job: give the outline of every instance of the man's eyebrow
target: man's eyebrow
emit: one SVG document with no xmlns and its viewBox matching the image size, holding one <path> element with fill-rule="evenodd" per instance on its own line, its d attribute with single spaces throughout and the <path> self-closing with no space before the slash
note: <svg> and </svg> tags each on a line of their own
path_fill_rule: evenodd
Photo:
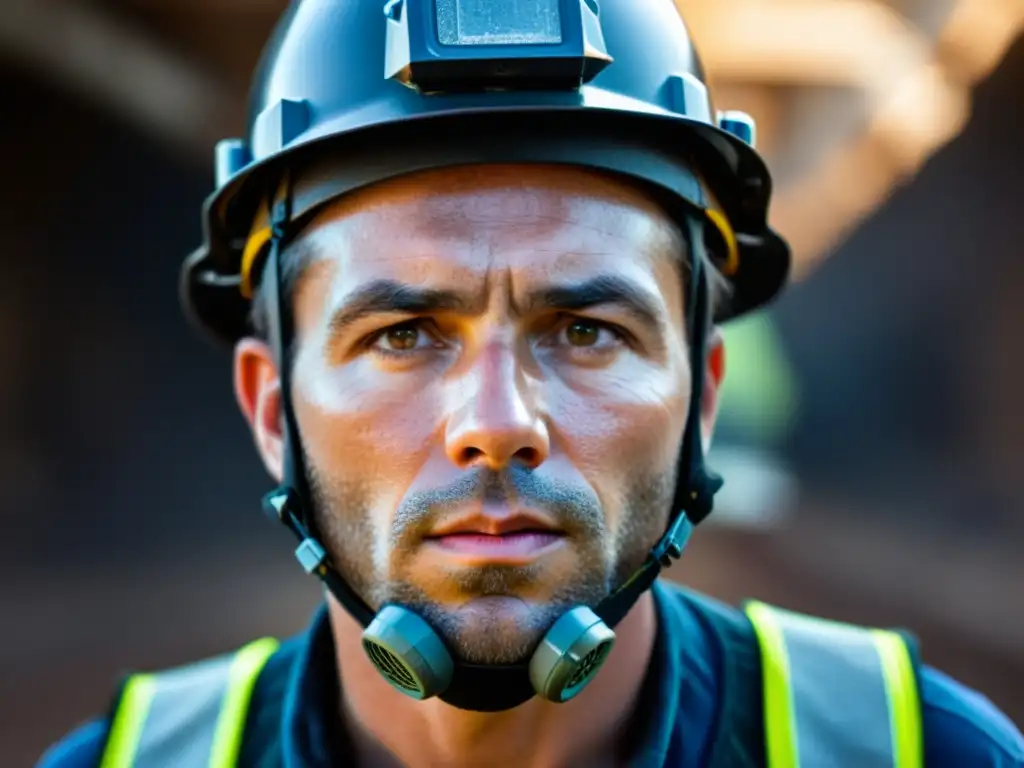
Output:
<svg viewBox="0 0 1024 768">
<path fill-rule="evenodd" d="M 419 314 L 440 311 L 471 312 L 474 308 L 473 303 L 465 296 L 453 290 L 425 288 L 410 285 L 394 280 L 380 279 L 361 287 L 348 296 L 333 314 L 330 323 L 330 334 L 335 337 L 364 317 L 374 314 L 391 313 Z"/>
<path fill-rule="evenodd" d="M 388 279 L 380 279 L 361 287 L 349 295 L 333 314 L 330 321 L 330 336 L 337 336 L 363 318 L 375 314 L 397 313 L 414 315 L 443 311 L 457 312 L 468 314 L 481 311 L 479 302 L 455 290 L 419 287 Z M 543 310 L 580 311 L 601 305 L 619 305 L 642 322 L 657 330 L 664 326 L 664 312 L 656 298 L 648 291 L 630 280 L 614 275 L 600 275 L 577 283 L 545 286 L 531 291 L 516 309 L 521 314 L 529 314 Z"/>
<path fill-rule="evenodd" d="M 664 310 L 654 295 L 631 280 L 616 275 L 600 275 L 580 282 L 569 285 L 552 285 L 532 291 L 521 304 L 520 311 L 524 313 L 534 312 L 544 308 L 566 311 L 578 311 L 606 304 L 620 305 L 640 321 L 656 329 L 664 327 Z"/>
</svg>

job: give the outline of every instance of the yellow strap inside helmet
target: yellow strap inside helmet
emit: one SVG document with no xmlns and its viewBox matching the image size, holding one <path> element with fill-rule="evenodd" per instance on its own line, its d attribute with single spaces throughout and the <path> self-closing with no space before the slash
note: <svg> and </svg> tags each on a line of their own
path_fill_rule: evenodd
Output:
<svg viewBox="0 0 1024 768">
<path fill-rule="evenodd" d="M 270 240 L 271 234 L 269 208 L 261 205 L 256 215 L 243 251 L 240 266 L 240 292 L 247 299 L 251 299 L 254 291 L 253 281 L 254 277 L 253 271 L 260 257 Z M 740 264 L 738 244 L 735 233 L 725 214 L 720 210 L 712 195 L 705 190 L 710 205 L 701 208 L 707 218 L 715 227 L 721 235 L 725 250 L 724 261 L 716 265 L 725 277 L 733 277 L 738 271 Z M 275 202 L 279 201 L 285 193 L 285 183 L 281 183 L 275 195 Z"/>
</svg>

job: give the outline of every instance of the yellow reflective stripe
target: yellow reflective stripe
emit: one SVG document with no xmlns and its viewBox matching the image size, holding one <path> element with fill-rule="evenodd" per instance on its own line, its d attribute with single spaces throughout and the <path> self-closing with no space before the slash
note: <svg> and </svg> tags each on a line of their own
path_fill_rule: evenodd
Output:
<svg viewBox="0 0 1024 768">
<path fill-rule="evenodd" d="M 761 649 L 762 665 L 762 681 L 764 692 L 764 720 L 768 768 L 799 768 L 797 748 L 797 727 L 794 713 L 788 654 L 782 632 L 771 607 L 757 601 L 750 601 L 745 606 L 745 612 L 752 623 Z"/>
<path fill-rule="evenodd" d="M 130 768 L 133 763 L 146 718 L 156 690 L 156 681 L 153 675 L 143 674 L 130 677 L 126 684 L 113 721 L 100 768 Z"/>
<path fill-rule="evenodd" d="M 243 736 L 250 698 L 257 679 L 266 662 L 279 646 L 275 638 L 263 638 L 249 644 L 238 651 L 231 664 L 225 692 L 214 735 L 209 762 L 209 768 L 235 768 Z"/>
<path fill-rule="evenodd" d="M 895 760 L 894 768 L 920 768 L 924 765 L 923 756 L 923 741 L 921 717 L 916 679 L 911 658 L 904 641 L 898 634 L 881 630 L 872 630 L 872 637 L 881 661 L 889 703 L 891 727 Z"/>
</svg>

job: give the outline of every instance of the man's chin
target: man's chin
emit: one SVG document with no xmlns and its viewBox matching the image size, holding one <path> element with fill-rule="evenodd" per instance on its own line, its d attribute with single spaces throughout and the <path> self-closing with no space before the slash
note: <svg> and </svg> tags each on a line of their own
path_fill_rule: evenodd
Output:
<svg viewBox="0 0 1024 768">
<path fill-rule="evenodd" d="M 451 650 L 464 662 L 476 664 L 514 664 L 527 662 L 545 633 L 565 609 L 561 607 L 531 604 L 517 596 L 491 596 L 472 598 L 456 609 L 433 609 L 427 618 L 442 635 Z"/>
<path fill-rule="evenodd" d="M 537 565 L 528 568 L 492 565 L 484 568 L 462 569 L 456 572 L 405 572 L 403 578 L 389 582 L 385 601 L 404 606 L 420 614 L 438 633 L 456 658 L 475 664 L 507 664 L 527 661 L 547 631 L 565 612 L 578 605 L 595 605 L 607 596 L 607 586 L 601 578 L 582 580 L 580 571 L 576 572 L 577 579 L 572 581 L 571 574 Z"/>
</svg>

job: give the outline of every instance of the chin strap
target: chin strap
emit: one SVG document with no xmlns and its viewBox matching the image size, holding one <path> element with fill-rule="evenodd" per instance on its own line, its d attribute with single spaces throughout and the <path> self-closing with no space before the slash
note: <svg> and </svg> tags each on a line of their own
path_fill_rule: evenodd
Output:
<svg viewBox="0 0 1024 768">
<path fill-rule="evenodd" d="M 306 572 L 319 578 L 334 596 L 365 630 L 378 613 L 362 600 L 332 566 L 319 538 L 310 512 L 308 479 L 291 397 L 291 342 L 294 338 L 292 319 L 280 290 L 284 283 L 282 252 L 287 241 L 287 226 L 290 220 L 290 186 L 286 180 L 283 193 L 271 206 L 271 234 L 263 284 L 267 305 L 270 345 L 280 368 L 282 425 L 284 434 L 283 476 L 281 485 L 263 498 L 263 507 L 268 516 L 285 524 L 301 542 L 294 553 Z M 594 608 L 594 613 L 611 629 L 621 621 L 644 592 L 649 589 L 663 569 L 680 557 L 695 526 L 712 511 L 714 495 L 722 485 L 721 478 L 705 470 L 701 431 L 701 409 L 707 338 L 711 320 L 708 284 L 703 266 L 705 257 L 703 225 L 695 216 L 687 228 L 692 257 L 688 297 L 688 321 L 693 384 L 686 429 L 678 467 L 677 490 L 667 528 L 641 567 L 626 582 Z M 523 703 L 535 695 L 528 676 L 527 665 L 474 665 L 455 662 L 450 686 L 439 698 L 456 707 L 477 711 L 503 711 Z"/>
<path fill-rule="evenodd" d="M 285 284 L 282 253 L 286 243 L 287 227 L 290 217 L 291 187 L 286 179 L 282 196 L 271 204 L 271 235 L 265 271 L 272 276 L 263 281 L 268 314 L 269 341 L 274 358 L 278 361 L 281 392 L 281 419 L 284 435 L 282 484 L 263 498 L 263 509 L 268 516 L 285 524 L 301 542 L 294 554 L 306 572 L 319 578 L 342 605 L 365 629 L 377 613 L 360 598 L 330 564 L 327 554 L 320 542 L 306 502 L 310 497 L 297 422 L 292 405 L 291 388 L 291 345 L 294 338 L 292 318 L 280 289 Z"/>
<path fill-rule="evenodd" d="M 711 321 L 710 292 L 705 268 L 706 250 L 704 244 L 703 224 L 694 217 L 688 220 L 688 238 L 691 256 L 691 272 L 687 299 L 692 389 L 683 443 L 677 470 L 676 492 L 667 529 L 651 551 L 645 563 L 621 586 L 593 610 L 612 629 L 622 620 L 642 594 L 652 586 L 662 570 L 681 557 L 695 526 L 705 519 L 713 509 L 714 496 L 723 485 L 723 479 L 705 467 L 701 423 L 706 353 Z"/>
</svg>

